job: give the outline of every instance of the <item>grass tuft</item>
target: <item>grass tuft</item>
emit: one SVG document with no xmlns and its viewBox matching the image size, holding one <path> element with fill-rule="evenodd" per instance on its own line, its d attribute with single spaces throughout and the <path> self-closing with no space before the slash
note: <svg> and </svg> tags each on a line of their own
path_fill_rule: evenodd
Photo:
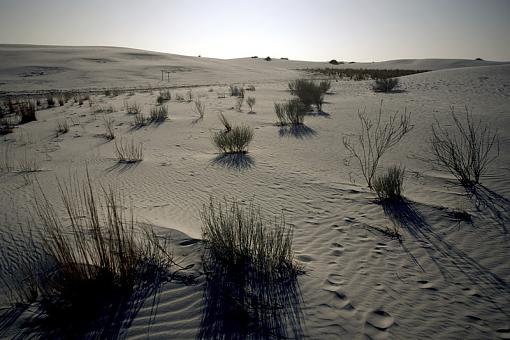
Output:
<svg viewBox="0 0 510 340">
<path fill-rule="evenodd" d="M 381 202 L 396 201 L 402 200 L 402 191 L 405 174 L 405 168 L 397 166 L 393 166 L 389 168 L 383 175 L 375 177 L 373 184 L 373 188 Z"/>
<path fill-rule="evenodd" d="M 141 143 L 135 144 L 134 140 L 129 141 L 125 141 L 121 139 L 119 143 L 115 142 L 115 150 L 117 159 L 119 163 L 132 163 L 141 162 L 143 159 L 143 151 Z"/>
<path fill-rule="evenodd" d="M 248 147 L 253 138 L 254 133 L 252 128 L 244 125 L 240 126 L 236 126 L 232 127 L 229 131 L 220 131 L 213 134 L 212 138 L 213 144 L 217 147 L 220 152 L 227 154 L 244 153 L 248 153 Z"/>
</svg>

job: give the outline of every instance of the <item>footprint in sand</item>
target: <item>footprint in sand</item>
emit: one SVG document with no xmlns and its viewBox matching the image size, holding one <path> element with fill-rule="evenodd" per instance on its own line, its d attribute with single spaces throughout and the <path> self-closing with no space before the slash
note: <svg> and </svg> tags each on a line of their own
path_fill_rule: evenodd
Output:
<svg viewBox="0 0 510 340">
<path fill-rule="evenodd" d="M 383 310 L 378 310 L 373 311 L 369 313 L 366 320 L 366 324 L 367 324 L 378 329 L 382 331 L 384 331 L 391 327 L 394 323 L 394 318 L 388 313 Z"/>
</svg>

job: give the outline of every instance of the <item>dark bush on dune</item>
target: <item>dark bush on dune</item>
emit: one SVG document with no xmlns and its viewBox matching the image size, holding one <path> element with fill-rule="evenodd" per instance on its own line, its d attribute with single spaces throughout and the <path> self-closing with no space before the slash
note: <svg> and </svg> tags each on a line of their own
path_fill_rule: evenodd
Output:
<svg viewBox="0 0 510 340">
<path fill-rule="evenodd" d="M 373 188 L 381 202 L 396 201 L 403 199 L 401 194 L 403 186 L 405 172 L 405 168 L 397 166 L 393 166 L 388 169 L 383 175 L 375 177 L 373 184 Z"/>
<path fill-rule="evenodd" d="M 376 79 L 373 84 L 372 87 L 375 92 L 384 92 L 386 93 L 391 92 L 398 89 L 399 85 L 399 79 L 397 78 L 384 78 L 386 79 L 380 78 L 382 79 Z"/>
<path fill-rule="evenodd" d="M 306 113 L 306 109 L 300 100 L 296 99 L 293 99 L 283 103 L 275 103 L 274 106 L 275 112 L 277 116 L 278 121 L 278 125 L 283 126 L 287 125 L 291 125 L 296 126 L 304 124 L 304 117 Z"/>
<path fill-rule="evenodd" d="M 47 102 L 47 106 L 50 107 L 54 107 L 55 105 L 55 100 L 53 96 L 50 95 L 46 97 Z"/>
<path fill-rule="evenodd" d="M 37 120 L 36 119 L 36 108 L 34 103 L 30 102 L 21 102 L 23 103 L 19 103 L 19 106 L 20 124 L 22 124 Z"/>
<path fill-rule="evenodd" d="M 269 57 L 267 57 L 263 60 L 267 61 L 271 61 L 272 60 L 271 57 L 267 56 Z"/>
<path fill-rule="evenodd" d="M 235 126 L 230 128 L 230 130 L 221 131 L 214 133 L 212 138 L 213 144 L 217 147 L 219 151 L 225 154 L 247 153 L 249 144 L 252 140 L 254 135 L 253 129 L 250 127 L 242 125 L 243 126 Z"/>
<path fill-rule="evenodd" d="M 340 63 L 335 59 L 333 59 L 328 62 L 333 65 L 337 65 Z"/>
<path fill-rule="evenodd" d="M 292 94 L 298 97 L 301 102 L 304 106 L 306 110 L 310 110 L 311 105 L 314 104 L 317 108 L 318 111 L 322 111 L 322 105 L 324 101 L 324 96 L 327 91 L 331 88 L 331 81 L 321 81 L 318 85 L 314 81 L 303 79 L 297 79 L 297 80 L 289 82 L 288 86 L 291 93 Z"/>
</svg>

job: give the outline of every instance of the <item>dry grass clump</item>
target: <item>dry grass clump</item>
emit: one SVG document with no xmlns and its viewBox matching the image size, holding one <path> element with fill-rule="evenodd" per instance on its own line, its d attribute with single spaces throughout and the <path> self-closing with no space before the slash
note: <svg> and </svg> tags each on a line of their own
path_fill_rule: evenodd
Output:
<svg viewBox="0 0 510 340">
<path fill-rule="evenodd" d="M 442 126 L 437 119 L 435 123 L 432 127 L 432 136 L 430 140 L 432 152 L 435 157 L 435 163 L 452 173 L 463 186 L 472 186 L 478 184 L 482 175 L 486 172 L 489 166 L 499 155 L 499 138 L 498 133 L 492 130 L 487 124 L 483 123 L 481 119 L 476 122 L 473 119 L 472 114 L 466 106 L 466 113 L 465 122 L 461 122 L 460 118 L 456 115 L 452 106 L 451 113 L 454 124 L 452 129 L 448 129 Z"/>
<path fill-rule="evenodd" d="M 116 111 L 116 108 L 111 104 L 107 106 L 98 105 L 93 107 L 93 109 L 92 109 L 94 113 L 112 113 Z"/>
<path fill-rule="evenodd" d="M 289 125 L 293 125 L 295 126 L 304 124 L 304 117 L 306 112 L 305 107 L 302 102 L 296 99 L 292 99 L 287 101 L 283 103 L 275 103 L 274 106 L 275 111 L 278 121 L 278 125 L 282 126 Z"/>
<path fill-rule="evenodd" d="M 358 111 L 358 116 L 361 126 L 360 130 L 351 137 L 347 136 L 343 136 L 343 143 L 348 152 L 350 157 L 354 157 L 358 162 L 360 166 L 362 174 L 366 181 L 369 188 L 373 189 L 373 180 L 377 170 L 379 162 L 384 153 L 399 143 L 405 135 L 411 131 L 413 127 L 410 121 L 410 114 L 406 111 L 402 114 L 395 113 L 389 116 L 389 119 L 385 122 L 382 121 L 382 100 L 376 120 L 369 119 L 365 112 Z"/>
<path fill-rule="evenodd" d="M 239 86 L 231 84 L 229 87 L 230 95 L 233 96 L 240 97 L 244 97 L 244 88 L 241 86 Z"/>
<path fill-rule="evenodd" d="M 220 131 L 213 134 L 212 138 L 213 144 L 217 147 L 219 151 L 225 154 L 247 153 L 249 144 L 253 140 L 254 132 L 252 128 L 244 125 L 240 126 L 236 126 L 232 127 L 229 131 Z"/>
<path fill-rule="evenodd" d="M 322 106 L 324 101 L 324 97 L 326 93 L 331 87 L 331 81 L 323 81 L 317 84 L 313 81 L 305 79 L 298 79 L 293 81 L 289 82 L 288 86 L 291 93 L 292 94 L 298 97 L 305 107 L 306 110 L 309 110 L 312 105 L 315 105 L 318 111 L 322 111 Z"/>
<path fill-rule="evenodd" d="M 55 97 L 54 99 L 53 95 L 49 95 L 46 97 L 47 105 L 50 108 L 55 106 Z"/>
<path fill-rule="evenodd" d="M 167 106 L 158 106 L 160 107 L 155 107 L 151 108 L 149 121 L 159 123 L 165 121 L 168 117 L 168 110 Z"/>
<path fill-rule="evenodd" d="M 142 109 L 141 105 L 137 104 L 136 102 L 130 103 L 126 101 L 127 102 L 124 102 L 125 111 L 129 114 L 137 115 L 142 113 Z"/>
<path fill-rule="evenodd" d="M 69 130 L 69 125 L 67 120 L 65 119 L 61 120 L 59 120 L 57 121 L 56 134 L 57 136 L 67 133 Z"/>
<path fill-rule="evenodd" d="M 20 117 L 19 125 L 20 124 L 24 124 L 32 121 L 36 121 L 36 107 L 34 103 L 30 102 L 22 102 L 18 104 L 18 113 Z"/>
<path fill-rule="evenodd" d="M 305 71 L 315 74 L 319 74 L 330 78 L 343 79 L 345 78 L 353 80 L 385 79 L 390 78 L 394 78 L 419 73 L 428 72 L 428 70 L 418 70 L 396 69 L 368 69 L 336 68 L 314 68 L 310 69 L 306 68 Z M 341 64 L 344 62 L 338 62 Z"/>
<path fill-rule="evenodd" d="M 12 119 L 5 117 L 1 118 L 0 119 L 0 135 L 5 135 L 13 132 L 14 125 L 12 121 Z"/>
<path fill-rule="evenodd" d="M 249 85 L 245 87 L 245 90 L 248 91 L 256 91 L 256 89 L 254 85 Z"/>
<path fill-rule="evenodd" d="M 121 139 L 119 143 L 115 142 L 115 147 L 116 157 L 119 163 L 134 163 L 139 162 L 143 160 L 143 152 L 142 143 L 135 144 L 134 140 L 129 141 L 125 141 Z"/>
<path fill-rule="evenodd" d="M 114 127 L 113 128 L 114 120 L 111 118 L 109 118 L 105 116 L 103 118 L 103 124 L 105 128 L 105 130 L 104 137 L 108 140 L 112 140 L 115 138 Z"/>
<path fill-rule="evenodd" d="M 398 89 L 399 85 L 399 79 L 397 78 L 377 78 L 379 79 L 375 79 L 374 84 L 373 82 L 372 89 L 376 92 L 384 92 L 386 93 L 394 91 Z"/>
<path fill-rule="evenodd" d="M 203 119 L 205 114 L 206 108 L 205 102 L 203 102 L 200 98 L 196 98 L 193 102 L 192 109 L 194 113 L 198 115 L 198 118 L 194 121 L 195 123 Z"/>
<path fill-rule="evenodd" d="M 253 112 L 253 106 L 255 105 L 256 101 L 256 99 L 254 97 L 248 96 L 246 100 L 246 104 L 249 106 L 250 110 L 250 112 Z"/>
<path fill-rule="evenodd" d="M 145 126 L 149 124 L 149 119 L 150 118 L 146 117 L 143 113 L 133 114 L 133 121 L 132 125 L 137 129 Z"/>
<path fill-rule="evenodd" d="M 173 262 L 173 256 L 167 251 L 166 246 L 152 231 L 138 228 L 131 212 L 127 214 L 122 197 L 111 187 L 101 187 L 100 191 L 93 187 L 89 174 L 83 182 L 73 178 L 65 182 L 58 182 L 60 197 L 66 213 L 66 218 L 61 217 L 40 186 L 33 205 L 41 230 L 36 240 L 33 234 L 28 235 L 28 245 L 24 251 L 36 251 L 40 254 L 35 260 L 27 261 L 20 267 L 22 280 L 15 288 L 16 301 L 28 303 L 37 302 L 45 326 L 56 332 L 64 332 L 57 338 L 81 338 L 80 334 L 88 332 L 100 316 L 122 313 L 118 308 L 127 302 L 136 289 L 149 281 L 168 275 Z M 104 331 L 95 329 L 96 335 Z"/>
<path fill-rule="evenodd" d="M 229 270 L 247 272 L 251 271 L 260 275 L 273 277 L 286 276 L 295 276 L 299 270 L 294 261 L 292 248 L 293 234 L 291 227 L 286 224 L 283 215 L 280 219 L 266 220 L 262 217 L 260 210 L 251 203 L 247 207 L 243 207 L 236 200 L 220 202 L 216 202 L 211 198 L 209 204 L 205 204 L 201 212 L 202 225 L 202 236 L 206 244 L 206 263 L 211 262 L 218 264 Z"/>
<path fill-rule="evenodd" d="M 30 173 L 39 171 L 41 168 L 40 162 L 38 157 L 34 154 L 28 154 L 26 146 L 24 152 L 24 157 L 18 160 L 17 163 L 17 168 L 18 172 L 23 173 Z"/>
<path fill-rule="evenodd" d="M 234 107 L 236 111 L 241 112 L 242 110 L 242 106 L 244 102 L 244 96 L 238 96 L 236 100 L 235 107 Z"/>
<path fill-rule="evenodd" d="M 166 90 L 164 91 L 160 91 L 160 93 L 157 98 L 157 103 L 160 105 L 166 102 L 171 100 L 171 94 L 170 90 Z"/>
<path fill-rule="evenodd" d="M 373 181 L 373 188 L 377 195 L 380 201 L 397 201 L 402 199 L 402 191 L 405 173 L 405 168 L 397 166 L 393 166 L 387 169 L 386 173 L 380 176 L 376 176 Z"/>
</svg>

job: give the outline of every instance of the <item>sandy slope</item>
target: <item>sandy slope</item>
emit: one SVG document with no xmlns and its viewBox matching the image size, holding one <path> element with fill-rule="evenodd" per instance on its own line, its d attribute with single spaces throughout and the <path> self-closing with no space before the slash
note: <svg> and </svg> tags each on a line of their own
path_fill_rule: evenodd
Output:
<svg viewBox="0 0 510 340">
<path fill-rule="evenodd" d="M 160 125 L 134 130 L 130 127 L 132 118 L 121 109 L 124 101 L 141 103 L 146 114 L 155 103 L 157 93 L 127 93 L 111 99 L 98 94 L 92 97 L 93 106 L 111 104 L 118 110 L 107 115 L 115 120 L 117 138 L 131 138 L 144 143 L 144 161 L 137 165 L 120 167 L 114 158 L 113 143 L 103 140 L 102 114 L 93 114 L 87 102 L 81 107 L 70 102 L 64 106 L 38 111 L 38 121 L 26 124 L 1 140 L 1 146 L 11 145 L 12 157 L 19 159 L 26 153 L 38 158 L 42 170 L 34 175 L 51 197 L 56 197 L 55 177 L 65 177 L 69 171 L 82 171 L 86 163 L 92 176 L 100 182 L 116 184 L 132 202 L 139 220 L 165 228 L 177 229 L 187 235 L 173 231 L 176 253 L 190 263 L 200 263 L 201 244 L 186 240 L 200 237 L 199 209 L 211 195 L 253 199 L 267 215 L 285 213 L 287 221 L 295 227 L 295 247 L 297 259 L 305 265 L 306 274 L 299 278 L 302 304 L 301 334 L 311 339 L 346 338 L 467 338 L 510 338 L 510 267 L 508 263 L 510 216 L 510 117 L 510 65 L 470 61 L 446 60 L 396 61 L 368 65 L 372 67 L 424 68 L 438 70 L 401 78 L 406 92 L 385 95 L 372 93 L 369 82 L 340 81 L 333 84 L 334 94 L 327 96 L 324 109 L 329 115 L 306 117 L 307 130 L 295 136 L 274 126 L 273 102 L 289 97 L 286 80 L 299 76 L 297 68 L 331 66 L 327 64 L 275 60 L 271 63 L 254 59 L 220 60 L 187 57 L 113 48 L 63 48 L 1 46 L 0 53 L 4 62 L 0 68 L 0 91 L 19 91 L 61 88 L 88 88 L 145 86 L 162 86 L 157 77 L 162 65 L 180 68 L 171 81 L 171 86 L 208 84 L 192 90 L 206 102 L 207 112 L 203 121 L 193 124 L 195 116 L 189 103 L 169 102 L 170 120 Z M 408 170 L 405 192 L 408 202 L 398 207 L 384 209 L 365 186 L 354 163 L 346 164 L 342 136 L 351 133 L 358 125 L 356 111 L 365 108 L 371 116 L 377 112 L 380 100 L 384 101 L 384 112 L 408 109 L 416 129 L 384 158 L 384 164 L 402 163 Z M 501 138 L 501 155 L 482 181 L 486 188 L 470 196 L 446 173 L 433 168 L 427 160 L 427 142 L 434 117 L 446 123 L 451 104 L 461 111 L 465 104 L 472 108 L 475 116 L 498 128 Z M 203 298 L 204 279 L 201 275 L 194 286 L 172 283 L 163 286 L 156 299 L 157 309 L 151 296 L 139 310 L 130 327 L 119 332 L 130 338 L 194 338 L 203 327 L 202 314 L 208 307 Z M 247 157 L 233 165 L 219 157 L 210 142 L 211 131 L 221 127 L 216 116 L 221 110 L 232 122 L 248 124 L 255 129 L 255 137 Z M 18 173 L 3 173 L 0 182 L 3 231 L 20 238 L 12 222 L 22 220 L 25 213 L 23 209 L 33 190 Z M 255 114 L 233 111 L 234 98 L 217 98 L 226 86 L 215 85 L 231 82 L 255 84 L 257 90 L 246 94 L 256 96 Z M 388 238 L 373 227 L 399 226 L 404 238 L 402 243 Z M 56 121 L 66 117 L 72 125 L 69 133 L 55 138 Z M 44 67 L 50 72 L 42 76 L 18 77 L 30 67 Z M 472 222 L 458 221 L 452 212 L 461 208 L 472 214 Z M 19 322 L 4 331 L 3 336 L 14 337 Z M 184 88 L 176 88 L 173 94 L 186 92 Z"/>
</svg>

